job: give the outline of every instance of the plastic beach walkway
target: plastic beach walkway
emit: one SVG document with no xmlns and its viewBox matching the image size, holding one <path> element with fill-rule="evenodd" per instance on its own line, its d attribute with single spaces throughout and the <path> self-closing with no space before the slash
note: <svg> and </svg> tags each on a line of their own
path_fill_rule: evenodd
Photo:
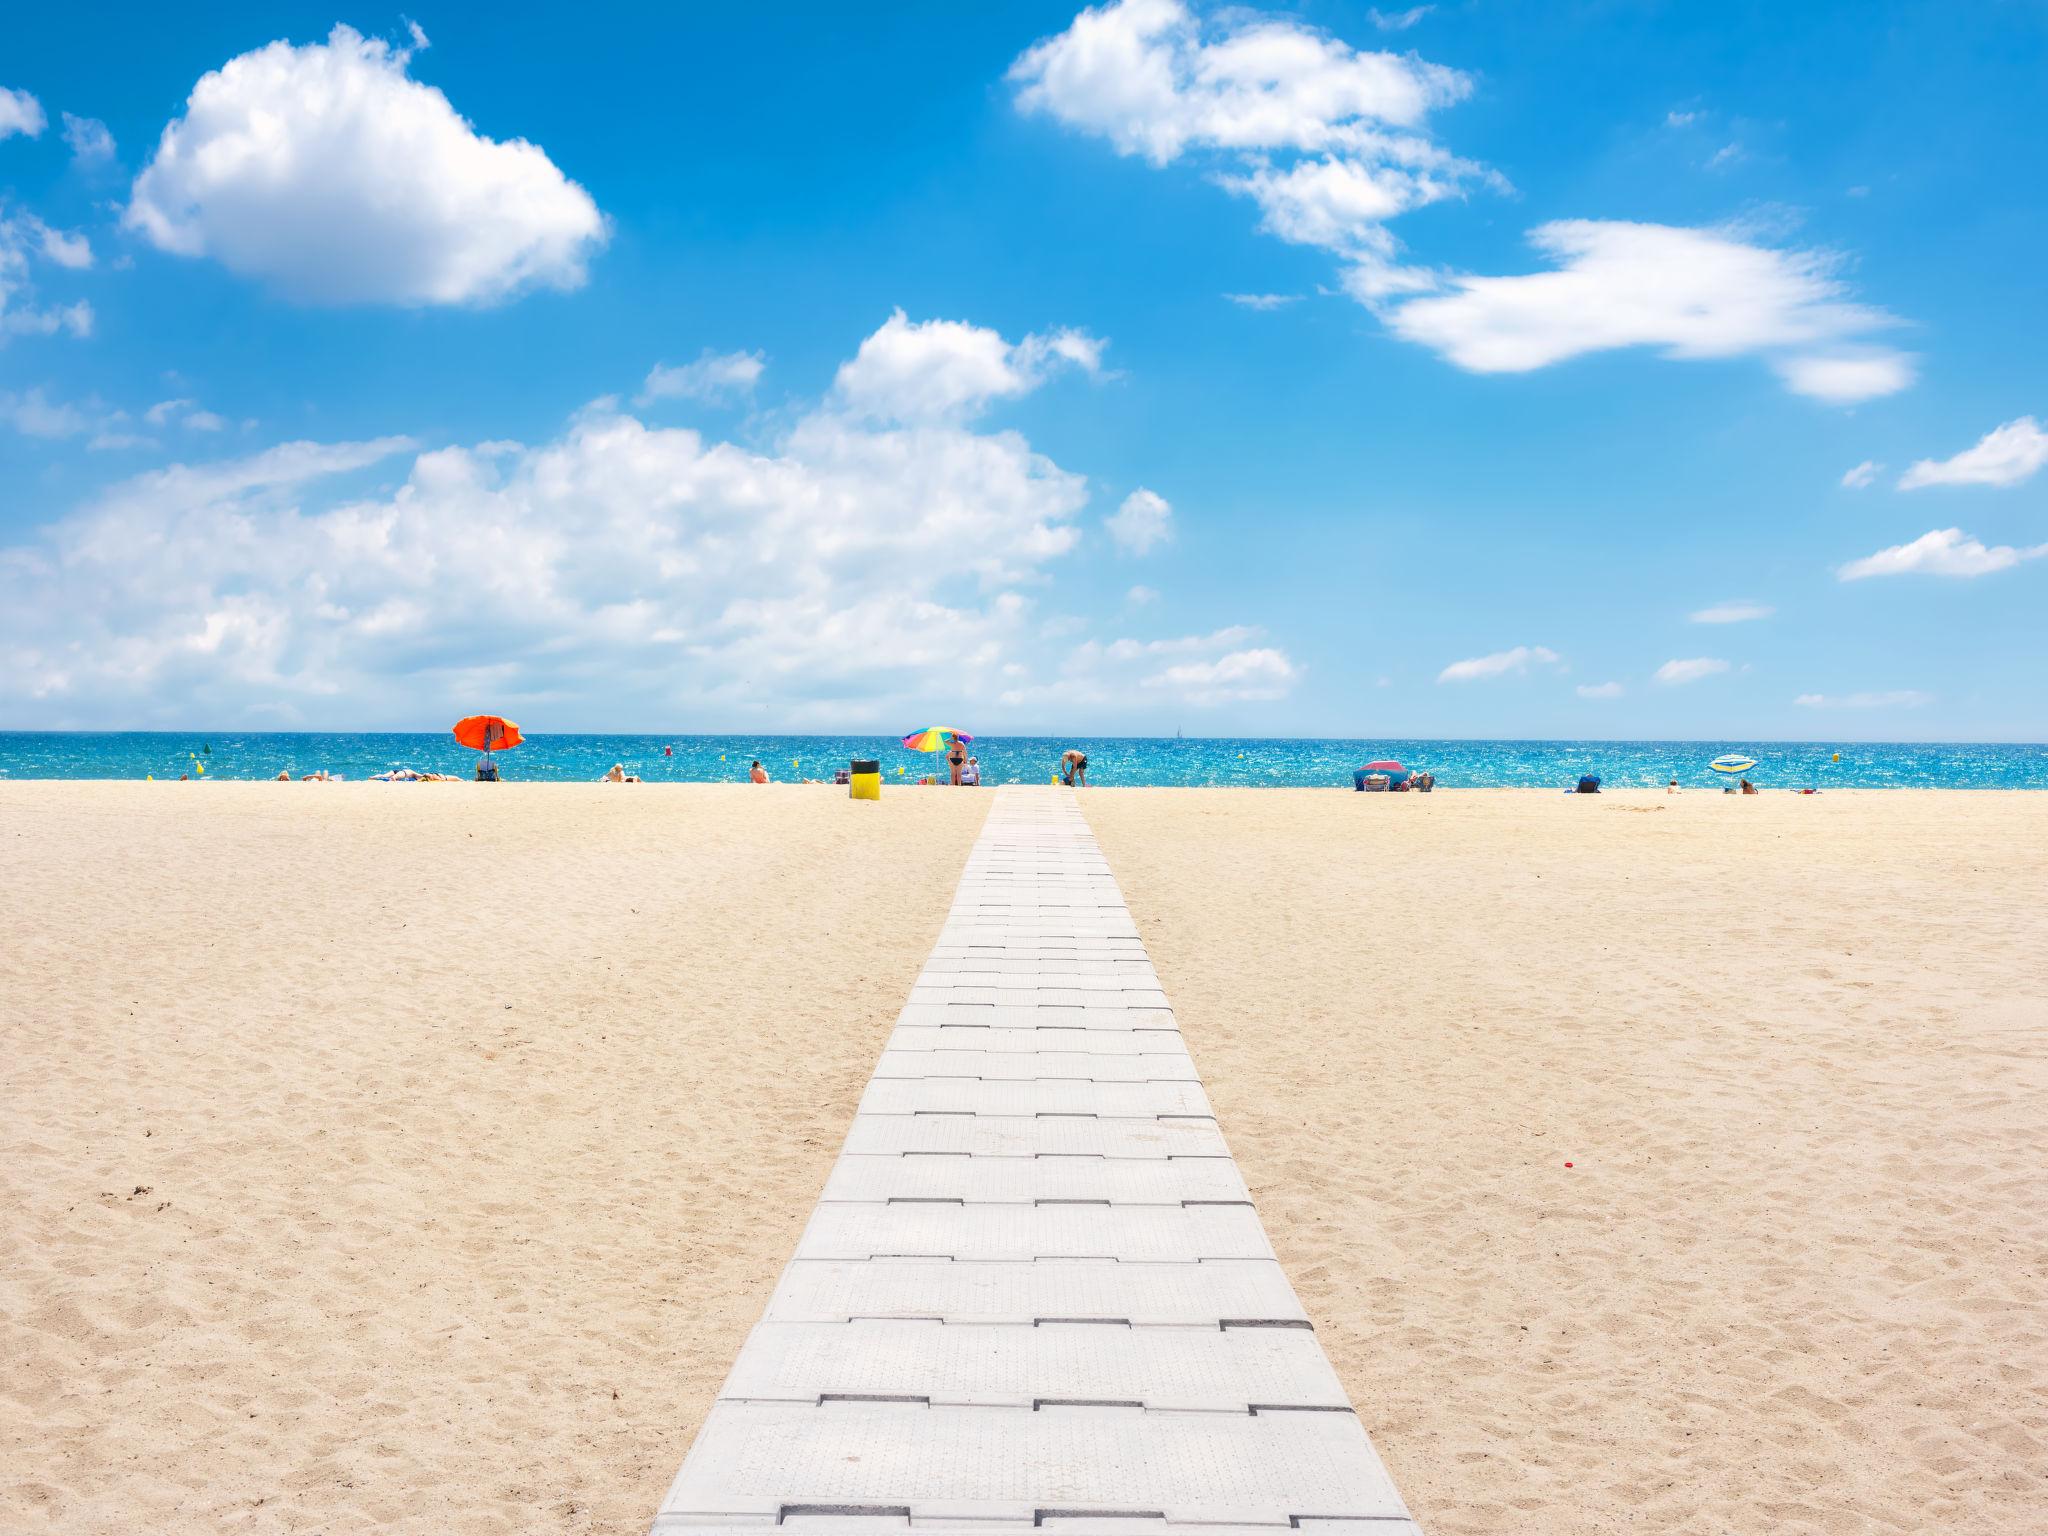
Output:
<svg viewBox="0 0 2048 1536">
<path fill-rule="evenodd" d="M 1370 1445 L 1267 1241 L 1116 883 L 1070 791 L 1000 788 L 938 943 L 881 1058 L 813 1217 L 760 1322 L 745 1344 L 653 1526 L 656 1536 L 778 1526 L 794 1530 L 1008 1532 L 1039 1526 L 1066 1535 L 1302 1530 L 1416 1536 L 1403 1503 Z"/>
</svg>

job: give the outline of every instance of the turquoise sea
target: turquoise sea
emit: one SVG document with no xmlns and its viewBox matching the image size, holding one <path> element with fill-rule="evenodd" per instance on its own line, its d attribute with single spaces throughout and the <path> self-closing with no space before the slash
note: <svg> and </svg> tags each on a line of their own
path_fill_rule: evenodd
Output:
<svg viewBox="0 0 2048 1536">
<path fill-rule="evenodd" d="M 1090 783 L 1105 785 L 1350 787 L 1354 768 L 1386 757 L 1437 775 L 1438 787 L 1564 787 L 1589 772 L 1613 788 L 1659 786 L 1675 775 L 1685 786 L 1721 783 L 1706 765 L 1721 752 L 1740 751 L 1759 760 L 1751 779 L 1768 788 L 1931 787 L 2048 789 L 2048 746 L 2038 744 L 1832 743 L 1745 741 L 1525 741 L 1370 739 L 987 738 L 972 743 L 986 784 L 1048 782 L 1065 747 L 1088 752 Z M 476 757 L 444 733 L 172 733 L 0 732 L 0 779 L 174 779 L 203 765 L 205 778 L 255 780 L 322 769 L 356 780 L 397 767 L 468 775 Z M 825 777 L 854 757 L 880 758 L 887 782 L 944 770 L 931 756 L 904 750 L 896 737 L 584 735 L 535 735 L 499 758 L 506 780 L 598 780 L 614 762 L 653 783 L 742 780 L 757 757 L 776 780 Z"/>
</svg>

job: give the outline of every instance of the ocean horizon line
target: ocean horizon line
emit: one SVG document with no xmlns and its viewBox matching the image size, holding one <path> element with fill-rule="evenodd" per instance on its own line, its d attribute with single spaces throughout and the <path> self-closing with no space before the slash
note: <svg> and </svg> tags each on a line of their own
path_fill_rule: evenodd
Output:
<svg viewBox="0 0 2048 1536">
<path fill-rule="evenodd" d="M 1383 758 L 1432 775 L 1438 787 L 1563 788 L 1592 775 L 1609 788 L 1723 785 L 1710 762 L 1733 749 L 1757 761 L 1748 775 L 1759 787 L 1803 789 L 1921 787 L 2048 789 L 2048 745 L 2037 743 L 1940 743 L 1770 740 L 1757 738 L 1168 737 L 1106 736 L 1078 732 L 1056 736 L 979 736 L 967 747 L 983 785 L 1047 783 L 1069 748 L 1087 753 L 1090 786 L 1351 787 L 1361 767 Z M 0 732 L 0 780 L 179 779 L 369 778 L 399 770 L 469 778 L 478 756 L 444 731 L 190 731 L 133 732 Z M 907 749 L 895 735 L 770 733 L 701 734 L 536 732 L 497 756 L 503 778 L 562 782 L 600 779 L 613 768 L 646 782 L 718 782 L 747 778 L 756 760 L 774 780 L 829 779 L 855 759 L 879 760 L 887 782 L 909 782 L 949 773 L 940 755 Z"/>
</svg>

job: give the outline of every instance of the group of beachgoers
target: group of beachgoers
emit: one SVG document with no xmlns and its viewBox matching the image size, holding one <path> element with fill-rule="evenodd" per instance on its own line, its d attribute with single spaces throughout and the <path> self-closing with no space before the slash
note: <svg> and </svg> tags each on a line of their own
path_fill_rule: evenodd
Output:
<svg viewBox="0 0 2048 1536">
<path fill-rule="evenodd" d="M 982 781 L 978 757 L 967 754 L 961 744 L 955 740 L 946 754 L 950 787 L 979 787 Z M 1087 754 L 1071 748 L 1062 755 L 1058 771 L 1059 783 L 1069 787 L 1086 787 Z M 416 771 L 402 766 L 369 777 L 372 782 L 461 782 L 462 775 Z M 487 754 L 479 757 L 473 774 L 476 782 L 500 782 L 500 773 L 495 759 Z M 613 763 L 598 783 L 643 783 L 639 775 L 628 773 L 622 763 Z M 771 784 L 772 778 L 759 759 L 751 760 L 747 780 L 754 784 Z M 300 776 L 304 782 L 339 782 L 342 776 L 321 770 Z M 848 771 L 841 768 L 830 781 L 805 777 L 805 784 L 847 783 Z M 276 774 L 277 782 L 290 782 L 293 776 L 287 769 Z"/>
</svg>

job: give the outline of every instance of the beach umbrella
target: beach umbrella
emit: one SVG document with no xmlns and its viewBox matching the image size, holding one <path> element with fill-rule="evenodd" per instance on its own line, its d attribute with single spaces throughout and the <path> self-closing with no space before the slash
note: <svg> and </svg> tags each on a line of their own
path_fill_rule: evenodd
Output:
<svg viewBox="0 0 2048 1536">
<path fill-rule="evenodd" d="M 1757 760 L 1739 753 L 1728 753 L 1716 758 L 1708 765 L 1711 771 L 1725 775 L 1740 775 L 1745 774 L 1757 766 Z"/>
<path fill-rule="evenodd" d="M 520 745 L 523 740 L 519 725 L 496 715 L 479 715 L 464 718 L 453 726 L 453 733 L 461 745 L 482 752 L 492 752 Z"/>
<path fill-rule="evenodd" d="M 1366 771 L 1393 774 L 1405 774 L 1409 772 L 1400 762 L 1392 760 L 1379 760 L 1365 765 Z"/>
<path fill-rule="evenodd" d="M 906 735 L 902 740 L 903 748 L 925 752 L 941 752 L 956 741 L 963 744 L 973 741 L 973 736 L 956 728 L 932 726 Z"/>
</svg>

